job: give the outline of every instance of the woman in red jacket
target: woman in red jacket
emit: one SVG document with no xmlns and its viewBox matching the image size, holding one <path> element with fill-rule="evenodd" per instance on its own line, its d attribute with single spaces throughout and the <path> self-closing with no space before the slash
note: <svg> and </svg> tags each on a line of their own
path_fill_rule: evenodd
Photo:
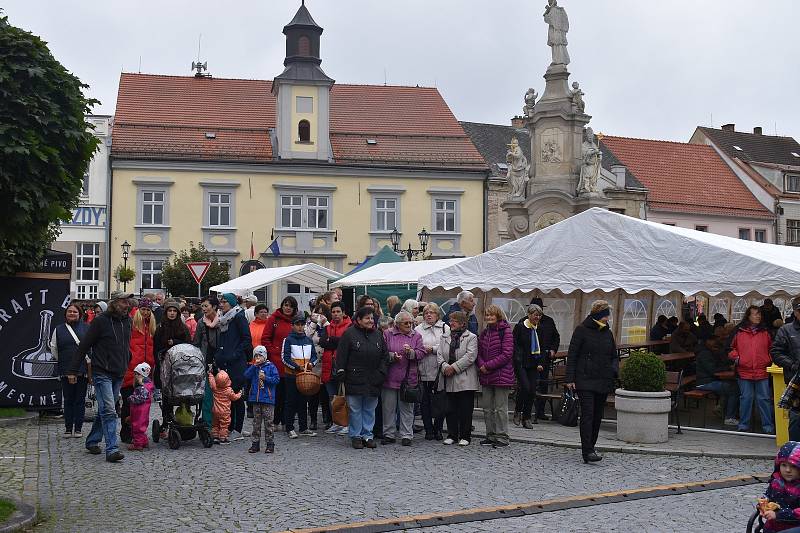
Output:
<svg viewBox="0 0 800 533">
<path fill-rule="evenodd" d="M 134 368 L 141 363 L 147 363 L 152 368 L 156 367 L 153 352 L 153 338 L 156 328 L 156 322 L 152 314 L 152 302 L 144 297 L 140 302 L 138 308 L 133 317 L 131 331 L 130 350 L 131 358 L 123 379 L 121 390 L 121 395 L 123 399 L 121 415 L 120 441 L 128 443 L 132 442 L 131 428 L 129 420 L 130 412 L 130 405 L 128 398 L 132 395 L 134 388 Z"/>
<path fill-rule="evenodd" d="M 338 388 L 338 384 L 332 374 L 335 363 L 335 356 L 339 341 L 343 334 L 352 325 L 352 321 L 344 312 L 344 308 L 342 303 L 337 301 L 331 304 L 331 321 L 325 326 L 323 331 L 320 335 L 320 346 L 323 350 L 322 357 L 322 371 L 321 380 L 325 387 L 327 395 L 329 403 L 337 393 Z M 328 433 L 338 433 L 346 436 L 348 428 L 344 426 L 340 426 L 333 424 L 325 430 Z"/>
<path fill-rule="evenodd" d="M 740 422 L 738 426 L 738 431 L 749 431 L 754 399 L 758 407 L 762 428 L 765 433 L 774 433 L 775 427 L 772 400 L 767 369 L 772 363 L 771 357 L 769 353 L 772 340 L 768 329 L 762 322 L 762 315 L 758 306 L 750 306 L 732 339 L 729 357 L 735 361 L 740 391 Z"/>
<path fill-rule="evenodd" d="M 283 417 L 286 399 L 284 375 L 285 371 L 282 355 L 283 342 L 292 330 L 292 322 L 298 311 L 298 304 L 296 299 L 290 295 L 283 299 L 279 308 L 270 315 L 264 328 L 260 343 L 267 349 L 269 359 L 277 368 L 281 379 L 276 388 L 276 399 L 274 417 L 274 425 L 285 424 Z"/>
</svg>

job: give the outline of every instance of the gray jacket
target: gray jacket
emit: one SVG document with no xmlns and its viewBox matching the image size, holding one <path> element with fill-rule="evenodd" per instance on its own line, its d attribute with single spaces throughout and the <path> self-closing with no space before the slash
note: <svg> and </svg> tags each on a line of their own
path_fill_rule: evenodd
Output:
<svg viewBox="0 0 800 533">
<path fill-rule="evenodd" d="M 452 366 L 457 373 L 450 377 L 445 377 L 443 373 L 440 377 L 440 391 L 443 385 L 447 392 L 481 391 L 478 375 L 478 370 L 475 365 L 478 353 L 478 337 L 467 329 L 461 336 L 459 346 L 455 352 L 456 361 L 452 365 L 448 364 L 451 342 L 450 334 L 442 337 L 437 353 L 437 362 L 444 372 L 445 368 Z"/>
<path fill-rule="evenodd" d="M 791 379 L 800 369 L 800 322 L 796 320 L 782 326 L 776 333 L 770 350 L 770 354 L 774 363 L 784 369 L 784 379 L 787 384 Z"/>
<path fill-rule="evenodd" d="M 433 325 L 424 322 L 416 326 L 415 330 L 420 333 L 426 352 L 426 356 L 420 360 L 419 368 L 421 380 L 431 382 L 435 380 L 438 368 L 437 359 L 438 348 L 443 335 L 449 337 L 450 333 L 450 327 L 440 320 Z M 429 354 L 427 349 L 431 346 L 432 350 Z"/>
</svg>

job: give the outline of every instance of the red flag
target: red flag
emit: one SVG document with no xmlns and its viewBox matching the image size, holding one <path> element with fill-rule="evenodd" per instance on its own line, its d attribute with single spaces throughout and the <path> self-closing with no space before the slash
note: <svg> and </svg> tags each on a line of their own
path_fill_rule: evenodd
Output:
<svg viewBox="0 0 800 533">
<path fill-rule="evenodd" d="M 251 240 L 250 257 L 251 261 L 253 258 L 254 260 L 255 254 L 253 239 L 253 232 L 251 232 Z"/>
</svg>

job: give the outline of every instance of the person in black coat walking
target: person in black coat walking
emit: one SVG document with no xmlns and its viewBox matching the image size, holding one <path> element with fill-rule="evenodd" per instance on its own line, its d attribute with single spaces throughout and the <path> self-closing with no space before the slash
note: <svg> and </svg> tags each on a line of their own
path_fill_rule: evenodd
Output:
<svg viewBox="0 0 800 533">
<path fill-rule="evenodd" d="M 532 423 L 536 424 L 536 417 L 531 423 L 531 417 L 539 379 L 546 388 L 547 374 L 554 354 L 557 352 L 560 341 L 560 337 L 553 319 L 545 315 L 541 305 L 537 303 L 531 303 L 527 309 L 527 317 L 520 320 L 515 326 L 513 331 L 514 345 L 514 368 L 517 380 L 516 406 L 513 420 L 515 425 L 522 425 L 527 429 L 532 429 Z M 542 418 L 544 405 L 543 400 L 540 407 L 537 402 L 537 418 Z M 540 303 L 542 299 L 534 299 Z"/>
<path fill-rule="evenodd" d="M 349 413 L 349 434 L 353 448 L 359 449 L 376 447 L 373 436 L 373 429 L 375 422 L 375 412 L 382 386 L 388 370 L 388 353 L 382 332 L 375 327 L 373 307 L 362 307 L 354 314 L 355 324 L 342 335 L 337 346 L 335 361 L 337 382 L 344 383 Z"/>
<path fill-rule="evenodd" d="M 607 396 L 613 390 L 619 369 L 619 359 L 613 334 L 609 328 L 610 306 L 606 300 L 593 301 L 589 316 L 575 329 L 570 343 L 567 360 L 566 387 L 577 391 L 581 410 L 580 423 L 580 434 L 583 460 L 587 463 L 599 461 L 603 458 L 595 452 L 595 448 Z"/>
</svg>

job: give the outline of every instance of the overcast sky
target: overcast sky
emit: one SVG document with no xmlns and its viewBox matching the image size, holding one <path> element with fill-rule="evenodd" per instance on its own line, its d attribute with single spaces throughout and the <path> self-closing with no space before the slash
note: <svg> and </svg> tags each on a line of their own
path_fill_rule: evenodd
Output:
<svg viewBox="0 0 800 533">
<path fill-rule="evenodd" d="M 797 36 L 800 0 L 560 0 L 570 18 L 569 46 L 571 78 L 580 82 L 595 131 L 611 135 L 687 141 L 696 126 L 735 123 L 738 131 L 752 131 L 753 126 L 763 126 L 765 133 L 793 136 L 800 141 L 800 42 Z M 307 0 L 308 7 L 316 22 L 325 28 L 321 49 L 325 73 L 342 83 L 437 86 L 459 120 L 505 124 L 522 109 L 525 90 L 530 86 L 543 93 L 543 75 L 550 60 L 546 25 L 541 18 L 546 0 Z M 285 42 L 281 30 L 299 8 L 299 0 L 163 1 L 81 0 L 6 0 L 3 5 L 11 23 L 43 37 L 58 60 L 90 86 L 89 95 L 102 101 L 96 113 L 113 114 L 120 71 L 189 75 L 191 62 L 197 59 L 199 34 L 203 34 L 200 56 L 215 77 L 270 79 L 281 72 Z"/>
</svg>

